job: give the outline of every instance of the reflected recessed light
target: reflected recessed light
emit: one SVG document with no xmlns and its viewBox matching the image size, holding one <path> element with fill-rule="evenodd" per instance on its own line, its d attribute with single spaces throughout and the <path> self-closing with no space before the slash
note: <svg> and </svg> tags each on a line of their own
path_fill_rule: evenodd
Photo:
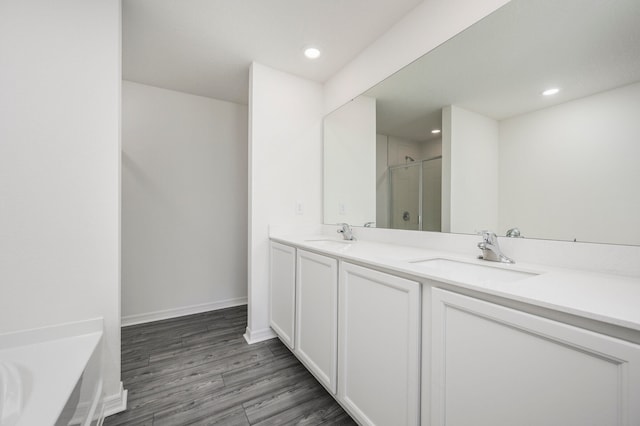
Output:
<svg viewBox="0 0 640 426">
<path fill-rule="evenodd" d="M 311 59 L 315 59 L 319 57 L 321 54 L 320 50 L 314 47 L 310 47 L 305 49 L 304 54 L 307 58 Z"/>
<path fill-rule="evenodd" d="M 559 90 L 558 88 L 551 88 L 542 92 L 542 95 L 547 96 L 555 95 L 556 94 L 560 91 Z"/>
<path fill-rule="evenodd" d="M 430 132 L 433 134 L 438 134 L 442 131 L 439 129 L 435 129 Z"/>
</svg>

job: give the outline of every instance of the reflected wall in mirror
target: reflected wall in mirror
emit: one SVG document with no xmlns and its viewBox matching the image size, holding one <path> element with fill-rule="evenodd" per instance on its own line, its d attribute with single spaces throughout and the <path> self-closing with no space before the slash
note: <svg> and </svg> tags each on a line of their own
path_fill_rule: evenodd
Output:
<svg viewBox="0 0 640 426">
<path fill-rule="evenodd" d="M 324 223 L 347 222 L 358 227 L 371 222 L 377 227 L 466 233 L 488 228 L 503 236 L 508 229 L 517 227 L 525 238 L 535 238 L 640 245 L 640 24 L 640 2 L 636 0 L 539 0 L 514 0 L 497 11 L 403 69 L 325 118 Z M 543 90 L 558 88 L 557 94 L 545 96 Z"/>
</svg>

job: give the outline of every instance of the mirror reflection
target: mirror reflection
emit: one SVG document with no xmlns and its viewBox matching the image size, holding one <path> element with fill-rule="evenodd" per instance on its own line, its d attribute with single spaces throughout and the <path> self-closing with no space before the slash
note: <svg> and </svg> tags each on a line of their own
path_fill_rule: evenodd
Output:
<svg viewBox="0 0 640 426">
<path fill-rule="evenodd" d="M 640 24 L 640 2 L 632 0 L 605 2 L 598 0 L 515 0 L 324 118 L 325 207 L 325 223 L 347 222 L 359 226 L 465 233 L 491 228 L 501 235 L 516 227 L 521 237 L 640 245 Z"/>
</svg>

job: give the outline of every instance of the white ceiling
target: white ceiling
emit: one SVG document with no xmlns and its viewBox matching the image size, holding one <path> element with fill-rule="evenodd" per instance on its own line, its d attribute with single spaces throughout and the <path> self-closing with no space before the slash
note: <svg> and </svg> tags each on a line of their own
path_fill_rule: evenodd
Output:
<svg viewBox="0 0 640 426">
<path fill-rule="evenodd" d="M 640 0 L 513 0 L 500 9 L 368 91 L 365 95 L 377 98 L 377 132 L 418 141 L 431 138 L 430 129 L 441 127 L 441 109 L 448 105 L 457 105 L 498 120 L 540 109 L 617 87 L 640 81 Z M 554 86 L 561 88 L 560 93 L 552 97 L 541 97 L 541 91 Z"/>
<path fill-rule="evenodd" d="M 127 80 L 238 103 L 246 104 L 248 99 L 248 72 L 250 63 L 254 61 L 313 81 L 324 82 L 423 0 L 155 0 L 123 0 L 123 78 Z M 322 51 L 322 57 L 313 61 L 307 59 L 302 55 L 303 48 L 310 45 L 318 46 Z"/>
</svg>

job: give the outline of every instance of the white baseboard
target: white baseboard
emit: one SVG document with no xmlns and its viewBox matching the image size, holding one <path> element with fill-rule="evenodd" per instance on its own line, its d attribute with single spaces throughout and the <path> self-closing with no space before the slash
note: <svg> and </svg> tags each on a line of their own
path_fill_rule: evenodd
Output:
<svg viewBox="0 0 640 426">
<path fill-rule="evenodd" d="M 247 304 L 247 300 L 246 296 L 241 298 L 229 299 L 220 301 L 183 307 L 151 312 L 147 313 L 124 316 L 121 319 L 121 326 L 123 327 L 150 322 L 167 319 L 221 309 Z"/>
<path fill-rule="evenodd" d="M 116 394 L 105 396 L 104 401 L 104 417 L 110 416 L 126 410 L 127 404 L 127 399 L 128 391 L 123 388 L 123 384 L 124 383 L 120 382 L 120 389 Z"/>
<path fill-rule="evenodd" d="M 253 331 L 247 326 L 244 337 L 248 344 L 252 344 L 271 339 L 277 337 L 277 336 L 271 328 L 269 328 Z"/>
</svg>

